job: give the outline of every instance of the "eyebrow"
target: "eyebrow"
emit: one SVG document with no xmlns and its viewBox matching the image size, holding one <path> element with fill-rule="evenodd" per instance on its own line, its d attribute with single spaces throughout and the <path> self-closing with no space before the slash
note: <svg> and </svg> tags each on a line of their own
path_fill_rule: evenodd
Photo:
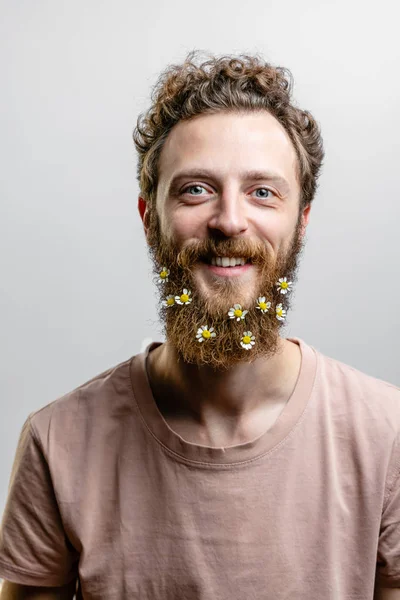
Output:
<svg viewBox="0 0 400 600">
<path fill-rule="evenodd" d="M 283 177 L 270 171 L 250 170 L 252 171 L 246 171 L 238 174 L 240 179 L 247 181 L 251 180 L 254 181 L 268 181 L 275 184 L 283 191 L 287 193 L 291 190 L 288 181 Z M 211 170 L 194 168 L 196 169 L 185 170 L 175 174 L 172 178 L 168 187 L 168 191 L 170 191 L 178 185 L 180 181 L 187 178 L 196 179 L 206 178 L 211 179 L 219 179 Z"/>
</svg>

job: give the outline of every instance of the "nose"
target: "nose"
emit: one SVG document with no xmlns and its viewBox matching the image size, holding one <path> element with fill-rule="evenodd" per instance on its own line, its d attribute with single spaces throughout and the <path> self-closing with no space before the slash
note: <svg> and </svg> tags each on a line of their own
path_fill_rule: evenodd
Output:
<svg viewBox="0 0 400 600">
<path fill-rule="evenodd" d="M 241 195 L 230 192 L 223 195 L 219 198 L 215 205 L 215 209 L 208 223 L 208 228 L 214 232 L 218 232 L 227 237 L 233 237 L 242 234 L 247 230 L 248 226 L 247 218 L 245 212 L 245 204 L 244 199 L 239 196 Z"/>
</svg>

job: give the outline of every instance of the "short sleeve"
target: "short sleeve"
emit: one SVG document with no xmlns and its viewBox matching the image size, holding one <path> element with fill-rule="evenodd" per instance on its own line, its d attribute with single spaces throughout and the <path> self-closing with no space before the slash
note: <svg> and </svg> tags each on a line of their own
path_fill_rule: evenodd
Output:
<svg viewBox="0 0 400 600">
<path fill-rule="evenodd" d="M 50 586 L 62 586 L 78 576 L 78 562 L 79 556 L 65 534 L 48 465 L 41 446 L 34 433 L 30 415 L 22 427 L 12 468 L 8 491 L 8 495 L 0 530 L 0 577 L 23 585 Z"/>
<path fill-rule="evenodd" d="M 400 588 L 400 436 L 398 436 L 392 453 L 391 464 L 388 474 L 387 493 L 382 515 L 378 547 L 376 579 L 377 583 L 383 587 L 392 588 Z"/>
</svg>

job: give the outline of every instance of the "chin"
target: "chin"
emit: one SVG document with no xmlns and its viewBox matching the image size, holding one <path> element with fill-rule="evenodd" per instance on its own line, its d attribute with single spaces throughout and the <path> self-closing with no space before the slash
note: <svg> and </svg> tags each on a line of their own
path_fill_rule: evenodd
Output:
<svg viewBox="0 0 400 600">
<path fill-rule="evenodd" d="M 233 279 L 215 279 L 215 281 L 207 282 L 199 277 L 195 277 L 196 285 L 196 293 L 204 303 L 210 306 L 221 307 L 226 307 L 227 311 L 233 304 L 238 303 L 243 306 L 253 304 L 255 300 L 254 282 L 240 283 Z"/>
</svg>

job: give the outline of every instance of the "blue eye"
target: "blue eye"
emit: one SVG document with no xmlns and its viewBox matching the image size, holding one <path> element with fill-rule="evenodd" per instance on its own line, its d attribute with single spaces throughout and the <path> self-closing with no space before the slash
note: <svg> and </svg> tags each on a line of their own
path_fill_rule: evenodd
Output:
<svg viewBox="0 0 400 600">
<path fill-rule="evenodd" d="M 263 199 L 269 198 L 271 193 L 273 192 L 267 188 L 258 188 L 258 189 L 254 191 L 258 192 L 260 191 L 267 192 L 267 195 L 259 196 L 257 197 L 261 198 L 265 198 Z"/>
<path fill-rule="evenodd" d="M 189 186 L 182 191 L 182 193 L 187 193 L 189 189 L 190 190 L 193 190 L 195 188 L 202 190 L 206 189 L 202 186 L 196 184 L 194 185 Z M 201 194 L 190 194 L 196 196 Z"/>
</svg>

